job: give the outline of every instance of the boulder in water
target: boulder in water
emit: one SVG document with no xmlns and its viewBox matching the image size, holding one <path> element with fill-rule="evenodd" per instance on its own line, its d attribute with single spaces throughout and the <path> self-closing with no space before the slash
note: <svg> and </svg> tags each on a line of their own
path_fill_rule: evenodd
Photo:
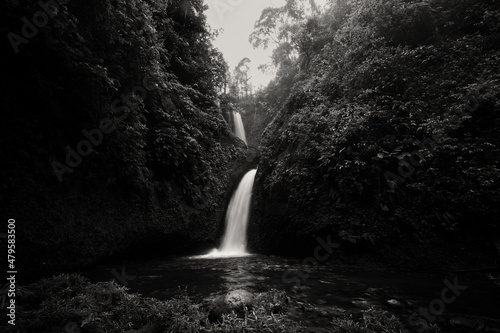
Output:
<svg viewBox="0 0 500 333">
<path fill-rule="evenodd" d="M 228 303 L 231 307 L 235 307 L 238 308 L 244 305 L 247 305 L 251 303 L 253 299 L 253 294 L 247 291 L 242 289 L 237 289 L 239 290 L 234 290 L 225 295 L 225 299 L 226 303 Z"/>
<path fill-rule="evenodd" d="M 253 294 L 247 291 L 242 289 L 238 289 L 217 297 L 211 301 L 208 307 L 208 317 L 209 321 L 213 323 L 222 321 L 222 314 L 228 314 L 234 312 L 240 316 L 244 316 L 244 305 L 250 308 L 252 307 L 251 303 L 254 299 Z"/>
</svg>

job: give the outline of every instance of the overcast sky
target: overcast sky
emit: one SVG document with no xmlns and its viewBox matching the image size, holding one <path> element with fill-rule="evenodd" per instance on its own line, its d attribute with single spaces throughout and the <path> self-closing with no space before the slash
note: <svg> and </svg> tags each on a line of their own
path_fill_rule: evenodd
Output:
<svg viewBox="0 0 500 333">
<path fill-rule="evenodd" d="M 215 40 L 214 45 L 222 52 L 232 71 L 241 59 L 248 57 L 251 61 L 250 66 L 250 73 L 252 83 L 256 89 L 261 85 L 266 86 L 269 81 L 273 78 L 273 75 L 266 75 L 258 70 L 258 66 L 270 62 L 270 57 L 272 50 L 265 50 L 260 49 L 254 50 L 248 39 L 249 35 L 253 32 L 254 24 L 260 17 L 262 10 L 267 7 L 278 7 L 283 5 L 286 0 L 203 0 L 210 8 L 205 12 L 209 25 L 214 29 L 224 28 L 224 32 Z"/>
</svg>

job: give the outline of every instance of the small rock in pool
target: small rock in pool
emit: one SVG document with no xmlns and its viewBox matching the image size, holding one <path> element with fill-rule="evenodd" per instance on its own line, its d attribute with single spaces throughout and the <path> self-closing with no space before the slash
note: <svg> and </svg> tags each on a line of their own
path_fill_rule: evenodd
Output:
<svg viewBox="0 0 500 333">
<path fill-rule="evenodd" d="M 302 291 L 310 290 L 311 288 L 312 287 L 304 286 L 294 286 L 290 289 L 295 292 Z"/>
<path fill-rule="evenodd" d="M 387 300 L 387 303 L 393 306 L 398 306 L 400 307 L 404 305 L 404 304 L 399 301 L 394 299 L 389 299 L 391 300 Z"/>
<path fill-rule="evenodd" d="M 225 295 L 225 300 L 229 305 L 237 307 L 238 306 L 245 304 L 250 304 L 253 299 L 253 294 L 247 291 L 242 289 L 237 289 L 239 290 L 234 290 Z"/>
</svg>

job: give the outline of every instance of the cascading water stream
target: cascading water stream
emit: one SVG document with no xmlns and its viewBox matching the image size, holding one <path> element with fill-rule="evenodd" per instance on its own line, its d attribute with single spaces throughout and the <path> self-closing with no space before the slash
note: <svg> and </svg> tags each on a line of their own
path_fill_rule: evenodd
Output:
<svg viewBox="0 0 500 333">
<path fill-rule="evenodd" d="M 257 169 L 252 169 L 244 175 L 230 201 L 226 215 L 226 227 L 224 237 L 220 248 L 214 250 L 207 255 L 201 257 L 227 257 L 249 255 L 246 251 L 246 237 L 247 227 L 250 209 L 252 190 Z"/>
<path fill-rule="evenodd" d="M 241 116 L 239 112 L 234 112 L 233 115 L 235 131 L 235 135 L 247 144 L 245 132 Z"/>
<path fill-rule="evenodd" d="M 256 168 L 245 174 L 238 187 L 231 199 L 226 216 L 226 229 L 220 252 L 239 253 L 246 253 L 246 234 L 249 215 L 251 197 L 254 180 L 256 172 Z"/>
</svg>

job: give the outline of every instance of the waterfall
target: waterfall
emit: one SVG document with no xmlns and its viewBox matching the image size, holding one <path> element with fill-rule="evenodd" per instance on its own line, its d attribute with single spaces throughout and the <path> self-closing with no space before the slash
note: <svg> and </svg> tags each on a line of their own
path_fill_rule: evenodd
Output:
<svg viewBox="0 0 500 333">
<path fill-rule="evenodd" d="M 226 228 L 224 238 L 220 250 L 223 253 L 246 253 L 246 234 L 249 214 L 252 190 L 256 172 L 256 168 L 246 173 L 242 179 L 236 191 L 231 198 L 226 216 Z"/>
<path fill-rule="evenodd" d="M 234 125 L 235 129 L 235 135 L 247 144 L 244 127 L 243 124 L 240 113 L 238 112 L 233 112 Z"/>
<path fill-rule="evenodd" d="M 250 209 L 251 198 L 253 185 L 257 169 L 252 169 L 246 173 L 240 182 L 230 201 L 226 215 L 226 227 L 224 237 L 221 245 L 219 249 L 215 249 L 207 255 L 199 256 L 194 258 L 209 258 L 228 257 L 249 255 L 246 251 L 246 237 L 247 227 Z"/>
</svg>

